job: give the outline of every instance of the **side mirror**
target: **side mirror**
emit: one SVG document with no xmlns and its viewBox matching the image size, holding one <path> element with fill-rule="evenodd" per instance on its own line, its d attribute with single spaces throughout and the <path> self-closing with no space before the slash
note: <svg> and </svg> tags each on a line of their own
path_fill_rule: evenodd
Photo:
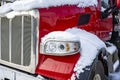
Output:
<svg viewBox="0 0 120 80">
<path fill-rule="evenodd" d="M 116 0 L 116 6 L 119 10 L 120 8 L 120 0 Z"/>
</svg>

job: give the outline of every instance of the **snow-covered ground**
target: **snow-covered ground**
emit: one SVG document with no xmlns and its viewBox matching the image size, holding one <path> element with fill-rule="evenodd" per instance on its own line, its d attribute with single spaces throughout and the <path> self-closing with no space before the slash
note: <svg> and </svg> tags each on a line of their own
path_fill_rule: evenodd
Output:
<svg viewBox="0 0 120 80">
<path fill-rule="evenodd" d="M 112 80 L 120 80 L 120 64 L 118 69 L 117 67 L 117 71 L 109 74 L 109 79 Z M 115 66 L 116 66 L 116 65 L 115 64 Z"/>
<path fill-rule="evenodd" d="M 120 80 L 120 72 L 114 72 L 116 73 L 111 73 L 110 76 L 111 80 Z"/>
</svg>

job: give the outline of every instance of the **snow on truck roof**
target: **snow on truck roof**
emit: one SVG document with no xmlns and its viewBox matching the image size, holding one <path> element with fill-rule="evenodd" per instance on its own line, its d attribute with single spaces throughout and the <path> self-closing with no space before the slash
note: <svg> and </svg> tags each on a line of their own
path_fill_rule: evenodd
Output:
<svg viewBox="0 0 120 80">
<path fill-rule="evenodd" d="M 77 5 L 79 7 L 83 7 L 96 6 L 97 4 L 97 0 L 21 0 L 17 1 L 17 0 L 12 3 L 8 3 L 4 5 L 3 4 L 0 8 L 0 14 L 2 14 L 12 11 L 21 11 L 30 10 L 36 8 L 46 8 L 59 6 L 66 5 Z"/>
</svg>

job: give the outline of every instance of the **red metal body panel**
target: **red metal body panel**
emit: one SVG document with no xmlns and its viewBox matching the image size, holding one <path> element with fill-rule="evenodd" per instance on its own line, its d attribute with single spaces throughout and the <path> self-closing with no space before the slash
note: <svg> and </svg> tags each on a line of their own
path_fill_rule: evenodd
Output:
<svg viewBox="0 0 120 80">
<path fill-rule="evenodd" d="M 96 30 L 95 26 L 93 25 L 95 25 L 96 17 L 97 16 L 96 13 L 96 7 L 92 7 L 80 8 L 76 6 L 63 6 L 59 7 L 54 7 L 46 9 L 40 9 L 40 28 L 41 34 L 40 34 L 42 38 L 46 33 L 48 33 L 52 31 L 61 31 L 61 30 L 63 31 L 69 28 L 76 27 L 84 29 L 88 31 L 90 31 L 95 32 Z M 90 22 L 89 23 L 85 25 L 77 26 L 78 22 L 78 19 L 80 15 L 82 15 L 83 14 L 91 14 Z"/>
<path fill-rule="evenodd" d="M 101 13 L 101 0 L 98 0 L 98 4 L 99 4 L 97 7 L 97 11 L 95 12 L 97 12 L 96 16 L 97 16 L 96 22 L 98 27 L 99 27 L 96 31 L 96 35 L 104 41 L 109 40 L 111 38 L 110 33 L 111 31 L 112 33 L 113 25 L 113 17 L 111 13 L 107 18 L 103 19 L 101 19 L 102 14 Z M 112 0 L 110 2 L 112 6 Z"/>
<path fill-rule="evenodd" d="M 47 9 L 39 9 L 40 15 L 40 29 L 39 34 L 40 36 L 39 41 L 39 45 L 42 37 L 43 37 L 50 32 L 55 31 L 63 31 L 69 28 L 76 27 L 86 30 L 95 34 L 101 38 L 101 39 L 108 40 L 109 38 L 109 32 L 111 31 L 112 27 L 112 23 L 110 24 L 105 24 L 112 21 L 112 18 L 106 19 L 107 20 L 102 20 L 100 17 L 100 7 L 92 7 L 80 8 L 74 5 L 75 6 L 65 6 L 55 7 L 51 7 Z M 36 74 L 40 74 L 57 80 L 66 80 L 70 78 L 70 77 L 73 73 L 73 69 L 76 63 L 80 56 L 79 53 L 78 54 L 70 56 L 61 57 L 51 56 L 43 55 L 39 54 L 39 60 L 36 71 Z M 78 22 L 78 19 L 81 14 L 90 14 L 90 20 L 88 24 L 77 26 Z"/>
<path fill-rule="evenodd" d="M 65 57 L 61 56 L 62 57 L 51 56 L 39 55 L 39 59 L 40 61 L 36 71 L 37 74 L 43 75 L 48 77 L 51 78 L 58 80 L 68 80 L 74 72 L 73 69 L 75 65 L 75 64 L 77 61 L 80 55 L 81 54 L 75 54 L 77 55 L 69 56 L 63 56 Z"/>
</svg>

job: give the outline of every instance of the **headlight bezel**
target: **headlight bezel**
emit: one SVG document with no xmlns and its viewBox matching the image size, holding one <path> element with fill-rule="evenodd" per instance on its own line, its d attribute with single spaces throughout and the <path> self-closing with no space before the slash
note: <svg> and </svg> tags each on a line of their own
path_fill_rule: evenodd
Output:
<svg viewBox="0 0 120 80">
<path fill-rule="evenodd" d="M 67 56 L 67 55 L 73 55 L 79 52 L 80 51 L 80 42 L 79 41 L 72 41 L 72 40 L 57 40 L 57 39 L 48 39 L 48 40 L 46 40 L 45 42 L 42 42 L 40 43 L 40 54 L 44 54 L 44 55 L 52 55 L 52 56 Z M 48 48 L 48 46 L 50 46 L 50 45 L 48 45 L 48 43 L 53 43 L 56 44 L 56 49 L 58 50 L 56 52 L 48 52 L 46 50 Z M 62 52 L 62 49 L 60 50 L 60 46 L 61 46 L 61 48 L 63 48 L 63 46 L 64 46 L 65 49 L 69 50 L 65 52 L 65 50 Z M 69 51 L 72 50 L 74 48 L 77 50 Z M 66 44 L 66 45 L 63 45 L 63 44 Z M 72 46 L 73 44 L 74 46 Z M 62 45 L 59 44 L 62 44 Z M 68 47 L 66 48 L 66 47 Z M 74 45 L 75 44 L 75 45 Z M 58 51 L 59 51 L 59 52 Z M 61 51 L 61 52 L 60 52 Z"/>
</svg>

